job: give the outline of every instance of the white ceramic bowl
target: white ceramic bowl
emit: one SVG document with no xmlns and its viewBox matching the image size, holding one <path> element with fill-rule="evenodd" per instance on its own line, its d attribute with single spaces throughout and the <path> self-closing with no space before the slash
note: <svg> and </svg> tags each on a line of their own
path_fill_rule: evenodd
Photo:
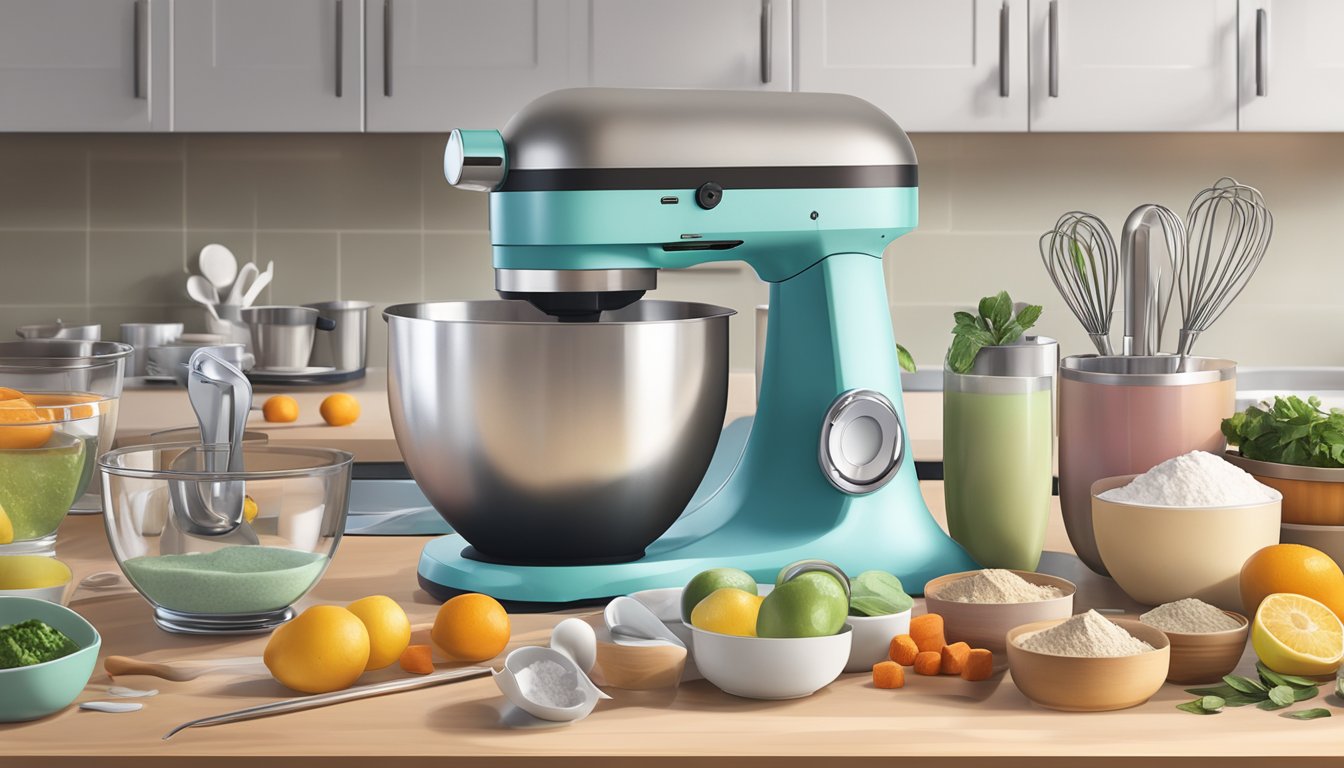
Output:
<svg viewBox="0 0 1344 768">
<path fill-rule="evenodd" d="M 911 608 L 898 613 L 879 616 L 851 616 L 846 620 L 852 629 L 852 639 L 851 648 L 844 672 L 850 673 L 871 671 L 872 667 L 879 662 L 888 660 L 891 640 L 898 635 L 908 634 L 911 616 Z"/>
<path fill-rule="evenodd" d="M 766 638 L 725 635 L 691 627 L 693 651 L 700 674 L 726 693 L 750 699 L 780 700 L 805 697 L 830 684 L 841 674 L 849 658 L 853 637 L 852 627 L 847 623 L 837 635 L 803 638 Z"/>
<path fill-rule="evenodd" d="M 27 597 L 63 605 L 63 596 L 72 576 L 70 568 L 64 563 L 51 557 L 35 555 L 10 555 L 0 557 L 0 596 Z"/>
</svg>

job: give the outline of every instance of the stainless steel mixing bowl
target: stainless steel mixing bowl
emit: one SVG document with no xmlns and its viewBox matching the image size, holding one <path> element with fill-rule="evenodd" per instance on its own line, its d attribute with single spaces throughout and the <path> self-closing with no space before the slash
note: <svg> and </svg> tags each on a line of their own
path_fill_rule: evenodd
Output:
<svg viewBox="0 0 1344 768">
<path fill-rule="evenodd" d="M 729 309 L 705 304 L 646 300 L 604 314 L 597 323 L 561 323 L 522 301 L 481 301 L 397 305 L 383 312 L 389 325 L 388 396 L 396 439 L 412 475 L 435 508 L 475 549 L 474 557 L 520 563 L 616 562 L 635 558 L 676 520 L 697 488 L 715 450 L 726 408 Z"/>
</svg>

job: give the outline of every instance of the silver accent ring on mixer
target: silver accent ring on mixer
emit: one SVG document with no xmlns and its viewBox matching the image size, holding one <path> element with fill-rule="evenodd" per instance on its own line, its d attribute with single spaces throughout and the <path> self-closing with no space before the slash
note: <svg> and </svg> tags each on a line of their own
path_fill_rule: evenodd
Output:
<svg viewBox="0 0 1344 768">
<path fill-rule="evenodd" d="M 656 289 L 657 284 L 657 269 L 649 268 L 627 269 L 593 269 L 573 270 L 495 269 L 495 287 L 498 291 L 516 293 L 567 293 L 590 292 L 641 291 Z"/>
</svg>

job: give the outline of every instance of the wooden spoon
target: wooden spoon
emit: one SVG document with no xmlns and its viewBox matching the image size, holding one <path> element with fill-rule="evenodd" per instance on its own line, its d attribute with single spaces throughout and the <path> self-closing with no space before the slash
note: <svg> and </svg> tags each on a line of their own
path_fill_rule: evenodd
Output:
<svg viewBox="0 0 1344 768">
<path fill-rule="evenodd" d="M 104 661 L 105 671 L 113 678 L 124 675 L 145 675 L 178 682 L 193 680 L 204 675 L 223 672 L 265 675 L 269 674 L 260 656 L 251 656 L 215 659 L 178 661 L 159 663 L 123 656 L 107 656 Z"/>
</svg>

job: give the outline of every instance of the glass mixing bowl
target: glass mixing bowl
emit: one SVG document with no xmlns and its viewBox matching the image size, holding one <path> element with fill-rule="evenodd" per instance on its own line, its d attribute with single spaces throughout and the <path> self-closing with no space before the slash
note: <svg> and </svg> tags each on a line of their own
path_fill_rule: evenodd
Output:
<svg viewBox="0 0 1344 768">
<path fill-rule="evenodd" d="M 30 339 L 21 341 L 0 342 L 0 387 L 15 390 L 40 411 L 51 411 L 51 420 L 62 424 L 54 431 L 84 442 L 87 447 L 87 460 L 80 483 L 69 507 L 73 513 L 97 513 L 101 508 L 100 484 L 95 468 L 96 458 L 112 446 L 116 428 L 119 397 L 122 390 L 126 361 L 133 351 L 132 346 L 121 343 L 63 339 Z M 0 478 L 0 505 L 6 502 L 5 480 Z M 1 415 L 18 416 L 17 411 Z"/>
<path fill-rule="evenodd" d="M 320 579 L 337 547 L 346 522 L 353 456 L 347 451 L 243 443 L 243 472 L 210 471 L 207 467 L 223 465 L 229 446 L 192 443 L 139 445 L 111 451 L 98 462 L 102 473 L 106 529 L 115 559 L 130 582 L 153 606 L 156 624 L 168 631 L 192 634 L 228 634 L 266 632 L 294 616 L 292 606 Z M 203 527 L 190 509 L 194 501 L 218 496 L 232 484 L 250 500 L 239 512 L 242 519 L 222 530 Z"/>
</svg>

